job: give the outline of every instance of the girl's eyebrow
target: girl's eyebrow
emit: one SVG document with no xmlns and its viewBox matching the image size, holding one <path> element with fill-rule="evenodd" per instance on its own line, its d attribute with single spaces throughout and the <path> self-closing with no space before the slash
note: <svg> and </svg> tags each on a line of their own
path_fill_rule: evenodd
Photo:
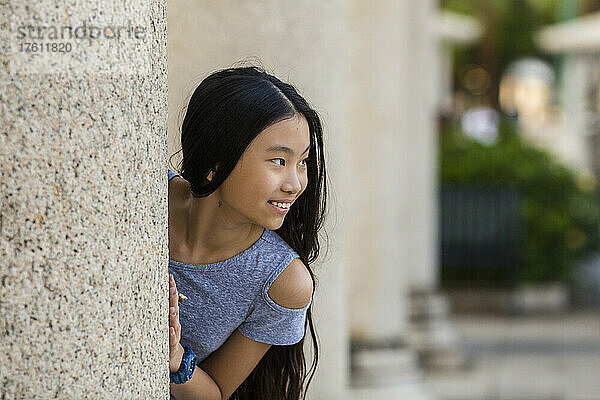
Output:
<svg viewBox="0 0 600 400">
<path fill-rule="evenodd" d="M 269 152 L 282 152 L 287 153 L 293 156 L 294 155 L 294 151 L 290 148 L 284 145 L 274 145 L 269 147 L 266 151 Z M 309 145 L 301 155 L 306 153 L 309 149 L 311 145 Z"/>
</svg>

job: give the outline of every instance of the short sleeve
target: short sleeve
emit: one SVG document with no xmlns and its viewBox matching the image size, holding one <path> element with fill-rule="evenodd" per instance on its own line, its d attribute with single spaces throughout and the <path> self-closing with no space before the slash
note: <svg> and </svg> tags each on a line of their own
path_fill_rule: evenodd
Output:
<svg viewBox="0 0 600 400">
<path fill-rule="evenodd" d="M 271 274 L 265 283 L 253 306 L 253 309 L 245 320 L 238 328 L 243 335 L 253 340 L 274 345 L 289 345 L 297 343 L 304 337 L 306 316 L 307 310 L 312 302 L 312 297 L 304 307 L 299 309 L 293 309 L 284 307 L 278 304 L 268 296 L 268 291 L 271 285 L 276 278 L 289 264 L 293 259 L 299 257 L 295 252 L 291 252 L 286 256 L 284 260 Z"/>
</svg>

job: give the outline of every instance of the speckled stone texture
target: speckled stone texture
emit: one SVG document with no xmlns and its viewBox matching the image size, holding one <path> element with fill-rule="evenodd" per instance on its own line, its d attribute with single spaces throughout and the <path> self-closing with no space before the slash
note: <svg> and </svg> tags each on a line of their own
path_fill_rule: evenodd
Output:
<svg viewBox="0 0 600 400">
<path fill-rule="evenodd" d="M 96 1 L 20 1 L 0 1 L 0 298 L 0 398 L 122 399 L 168 398 L 167 147 L 166 0 L 126 2 Z M 83 21 L 105 26 L 111 23 L 127 24 L 128 20 L 146 30 L 145 39 L 73 41 L 72 52 L 62 59 L 60 54 L 46 54 L 43 64 L 35 55 L 20 52 L 19 26 L 30 24 L 41 26 L 77 25 Z"/>
</svg>

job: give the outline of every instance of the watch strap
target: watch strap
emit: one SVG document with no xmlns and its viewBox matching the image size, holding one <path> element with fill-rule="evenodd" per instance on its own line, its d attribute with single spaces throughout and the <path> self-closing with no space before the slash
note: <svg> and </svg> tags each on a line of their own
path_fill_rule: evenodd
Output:
<svg viewBox="0 0 600 400">
<path fill-rule="evenodd" d="M 189 346 L 182 344 L 182 347 L 185 349 L 182 359 L 179 370 L 175 373 L 170 373 L 170 383 L 182 384 L 188 381 L 193 375 L 198 358 L 197 357 Z"/>
</svg>

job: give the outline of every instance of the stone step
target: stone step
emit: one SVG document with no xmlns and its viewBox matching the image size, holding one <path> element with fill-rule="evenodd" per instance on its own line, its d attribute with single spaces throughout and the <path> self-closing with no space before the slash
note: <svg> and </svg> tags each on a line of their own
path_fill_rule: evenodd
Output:
<svg viewBox="0 0 600 400">
<path fill-rule="evenodd" d="M 407 347 L 389 348 L 375 349 L 371 348 L 357 349 L 353 350 L 351 356 L 351 376 L 350 383 L 351 387 L 377 387 L 404 384 L 419 381 L 421 374 L 418 368 L 418 356 L 413 350 Z"/>
<path fill-rule="evenodd" d="M 450 312 L 450 305 L 447 299 L 443 296 L 438 294 L 433 293 L 428 295 L 411 296 L 409 308 L 409 318 L 412 320 L 417 320 L 425 318 L 430 318 L 436 316 L 447 316 Z"/>
<path fill-rule="evenodd" d="M 524 285 L 514 288 L 447 288 L 442 290 L 451 302 L 452 308 L 456 313 L 501 313 L 509 315 L 514 314 L 524 314 L 537 313 L 554 314 L 563 312 L 569 308 L 570 302 L 570 296 L 568 286 L 561 284 Z"/>
<path fill-rule="evenodd" d="M 408 400 L 438 400 L 421 382 L 415 382 L 382 388 L 351 388 L 348 392 L 348 400 Z"/>
</svg>

